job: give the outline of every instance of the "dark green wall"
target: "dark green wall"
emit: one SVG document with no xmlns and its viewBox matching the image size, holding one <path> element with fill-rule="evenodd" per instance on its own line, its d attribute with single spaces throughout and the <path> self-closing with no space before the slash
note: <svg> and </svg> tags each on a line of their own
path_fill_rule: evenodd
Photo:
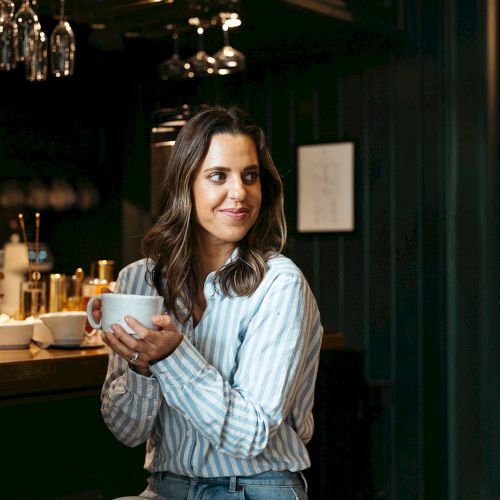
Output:
<svg viewBox="0 0 500 500">
<path fill-rule="evenodd" d="M 445 109 L 444 160 L 447 166 L 446 201 L 446 320 L 448 436 L 448 462 L 450 498 L 498 498 L 500 494 L 499 465 L 499 393 L 498 252 L 498 50 L 498 7 L 494 1 L 463 2 L 445 2 L 446 16 L 444 26 L 444 95 Z"/>
</svg>

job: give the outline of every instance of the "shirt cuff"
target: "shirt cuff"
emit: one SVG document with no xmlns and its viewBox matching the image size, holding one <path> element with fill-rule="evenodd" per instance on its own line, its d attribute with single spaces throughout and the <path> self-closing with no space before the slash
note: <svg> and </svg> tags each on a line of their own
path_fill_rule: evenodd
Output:
<svg viewBox="0 0 500 500">
<path fill-rule="evenodd" d="M 159 388 L 157 380 L 153 377 L 147 377 L 139 374 L 132 370 L 133 369 L 128 368 L 125 373 L 125 383 L 130 392 L 134 393 L 140 397 L 157 398 L 159 393 Z"/>
<path fill-rule="evenodd" d="M 150 367 L 153 374 L 158 377 L 163 375 L 167 377 L 168 383 L 181 386 L 186 384 L 195 379 L 203 369 L 207 366 L 207 362 L 188 339 L 184 335 L 182 340 L 176 349 L 167 357 L 157 362 Z"/>
</svg>

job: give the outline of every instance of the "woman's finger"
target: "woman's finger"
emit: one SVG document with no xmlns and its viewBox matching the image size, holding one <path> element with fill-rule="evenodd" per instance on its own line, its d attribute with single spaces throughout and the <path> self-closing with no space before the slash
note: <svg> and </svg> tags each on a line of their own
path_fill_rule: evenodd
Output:
<svg viewBox="0 0 500 500">
<path fill-rule="evenodd" d="M 127 315 L 124 318 L 125 321 L 130 328 L 132 328 L 139 338 L 147 342 L 150 330 L 135 318 L 132 316 Z"/>
<path fill-rule="evenodd" d="M 102 315 L 101 311 L 102 303 L 101 299 L 98 298 L 93 302 L 92 307 L 92 315 L 95 322 L 98 323 L 100 322 Z"/>
<path fill-rule="evenodd" d="M 117 323 L 111 325 L 112 330 L 114 337 L 122 343 L 128 348 L 133 350 L 137 350 L 144 351 L 144 342 L 139 338 L 134 335 L 127 332 L 122 326 Z"/>
<path fill-rule="evenodd" d="M 142 341 L 137 339 L 132 335 L 127 332 L 118 324 L 112 324 L 112 332 L 108 333 L 103 336 L 105 343 L 128 362 L 133 364 L 138 367 L 148 368 L 151 357 L 148 352 L 147 345 Z"/>
<path fill-rule="evenodd" d="M 116 331 L 108 332 L 102 334 L 102 338 L 106 345 L 107 345 L 114 351 L 128 362 L 134 352 L 138 350 L 130 346 L 123 342 L 124 337 L 116 328 Z M 124 334 L 128 335 L 125 331 Z"/>
<path fill-rule="evenodd" d="M 99 314 L 102 307 L 102 302 L 100 298 L 96 298 L 92 305 L 92 309 L 93 315 L 95 312 L 99 312 Z M 106 287 L 101 290 L 101 293 L 112 293 L 112 291 L 108 288 Z"/>
<path fill-rule="evenodd" d="M 156 315 L 152 317 L 153 322 L 160 330 L 164 330 L 173 331 L 177 332 L 177 328 L 175 323 L 171 317 L 172 316 L 166 315 L 168 314 L 165 314 L 161 315 Z"/>
<path fill-rule="evenodd" d="M 101 310 L 99 309 L 95 309 L 97 310 L 93 310 L 92 313 L 93 318 L 96 323 L 100 323 L 102 316 Z"/>
</svg>

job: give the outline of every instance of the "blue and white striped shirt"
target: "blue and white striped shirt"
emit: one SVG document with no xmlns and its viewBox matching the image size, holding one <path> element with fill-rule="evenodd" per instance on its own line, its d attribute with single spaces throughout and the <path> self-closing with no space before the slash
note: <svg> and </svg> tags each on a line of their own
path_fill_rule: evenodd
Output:
<svg viewBox="0 0 500 500">
<path fill-rule="evenodd" d="M 204 288 L 207 307 L 198 325 L 194 328 L 192 320 L 185 324 L 177 323 L 178 330 L 184 338 L 173 354 L 151 366 L 153 377 L 144 377 L 130 370 L 126 361 L 111 350 L 107 375 L 102 392 L 102 414 L 107 425 L 116 437 L 128 446 L 136 446 L 147 440 L 145 468 L 151 472 L 166 471 L 181 475 L 205 477 L 252 475 L 271 470 L 299 471 L 311 466 L 305 445 L 311 438 L 313 430 L 312 410 L 322 331 L 317 304 L 303 275 L 291 260 L 280 254 L 268 260 L 268 270 L 261 284 L 250 297 L 224 296 L 214 281 L 214 272 L 207 277 Z M 128 265 L 119 274 L 115 292 L 156 296 L 157 292 L 146 279 L 148 262 L 144 259 Z"/>
</svg>

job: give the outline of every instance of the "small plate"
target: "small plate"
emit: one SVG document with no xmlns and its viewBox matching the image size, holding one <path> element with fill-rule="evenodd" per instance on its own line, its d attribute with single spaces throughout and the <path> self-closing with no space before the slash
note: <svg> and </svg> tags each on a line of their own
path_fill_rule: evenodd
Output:
<svg viewBox="0 0 500 500">
<path fill-rule="evenodd" d="M 47 339 L 34 338 L 33 341 L 40 347 L 44 349 L 69 349 L 67 350 L 76 349 L 89 349 L 102 347 L 106 346 L 102 341 L 99 330 L 93 332 L 92 336 L 85 336 L 79 344 L 55 344 L 51 338 L 50 339 L 46 338 Z"/>
<path fill-rule="evenodd" d="M 0 350 L 10 350 L 23 349 L 27 349 L 29 348 L 29 344 L 18 344 L 16 345 L 13 344 L 9 345 L 0 345 Z"/>
</svg>

